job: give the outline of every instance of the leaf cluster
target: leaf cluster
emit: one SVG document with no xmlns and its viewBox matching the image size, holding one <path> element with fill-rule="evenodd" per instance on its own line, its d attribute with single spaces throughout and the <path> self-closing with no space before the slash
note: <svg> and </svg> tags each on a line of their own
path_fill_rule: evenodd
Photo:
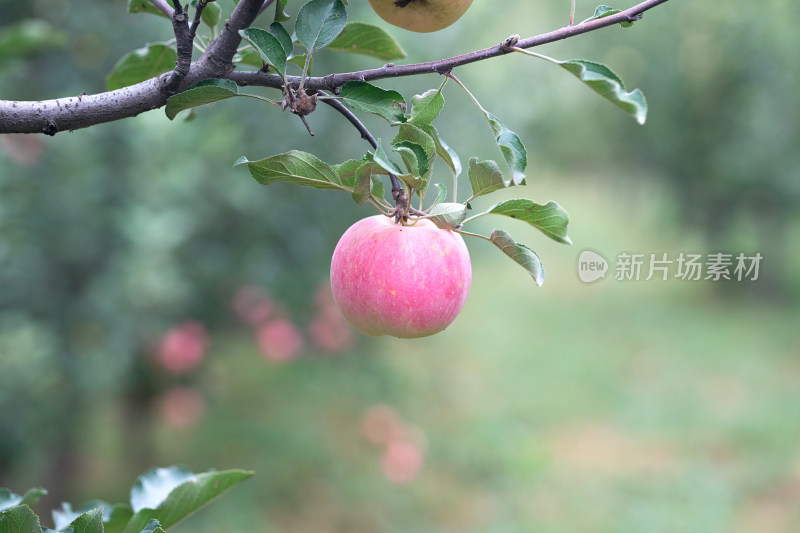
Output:
<svg viewBox="0 0 800 533">
<path fill-rule="evenodd" d="M 252 472 L 232 470 L 194 474 L 180 467 L 173 466 L 165 468 L 155 468 L 141 475 L 131 489 L 129 503 L 110 504 L 103 501 L 88 502 L 77 509 L 65 502 L 61 508 L 53 511 L 52 516 L 55 528 L 51 529 L 42 526 L 39 517 L 31 509 L 47 491 L 40 488 L 31 489 L 23 495 L 18 495 L 5 488 L 0 489 L 0 533 L 45 533 L 52 532 L 75 533 L 162 533 L 237 484 L 252 476 Z"/>
</svg>

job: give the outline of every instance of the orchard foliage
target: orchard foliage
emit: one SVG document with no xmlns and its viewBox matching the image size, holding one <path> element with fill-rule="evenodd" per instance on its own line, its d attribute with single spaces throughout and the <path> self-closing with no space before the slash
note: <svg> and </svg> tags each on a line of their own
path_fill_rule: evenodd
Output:
<svg viewBox="0 0 800 533">
<path fill-rule="evenodd" d="M 162 533 L 242 481 L 252 476 L 252 472 L 233 470 L 195 474 L 180 467 L 173 466 L 165 468 L 155 468 L 141 475 L 131 489 L 129 502 L 113 504 L 101 501 L 91 501 L 75 509 L 65 501 L 61 508 L 52 511 L 53 529 L 42 526 L 40 517 L 33 512 L 32 508 L 47 491 L 40 488 L 31 489 L 23 495 L 18 495 L 5 488 L 0 489 L 0 533 L 47 533 L 52 532 L 75 533 Z"/>
</svg>

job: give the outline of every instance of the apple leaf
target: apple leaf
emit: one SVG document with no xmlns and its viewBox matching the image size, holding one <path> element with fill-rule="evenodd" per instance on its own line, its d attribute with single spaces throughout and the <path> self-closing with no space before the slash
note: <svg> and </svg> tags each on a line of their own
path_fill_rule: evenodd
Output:
<svg viewBox="0 0 800 533">
<path fill-rule="evenodd" d="M 139 83 L 176 68 L 177 52 L 171 47 L 162 43 L 150 43 L 144 47 L 125 54 L 112 69 L 106 80 L 107 89 L 111 91 Z"/>
<path fill-rule="evenodd" d="M 258 161 L 248 161 L 246 157 L 241 157 L 235 162 L 234 166 L 246 164 L 253 178 L 264 186 L 279 182 L 287 182 L 319 189 L 353 191 L 348 187 L 343 185 L 336 170 L 332 167 L 312 154 L 294 150 Z"/>
<path fill-rule="evenodd" d="M 30 489 L 22 496 L 14 493 L 6 488 L 0 488 L 0 511 L 19 505 L 25 505 L 32 507 L 38 502 L 41 497 L 47 494 L 47 490 L 40 488 L 34 488 Z"/>
<path fill-rule="evenodd" d="M 258 28 L 247 28 L 239 31 L 239 34 L 257 50 L 262 60 L 267 64 L 273 67 L 283 78 L 286 74 L 287 54 L 283 43 L 278 38 L 268 31 Z"/>
<path fill-rule="evenodd" d="M 279 41 L 287 56 L 291 55 L 294 49 L 293 39 L 283 25 L 278 22 L 273 22 L 269 27 L 268 31 Z"/>
<path fill-rule="evenodd" d="M 373 179 L 372 172 L 376 163 L 372 162 L 363 162 L 358 168 L 355 173 L 352 197 L 359 205 L 363 205 L 371 197 Z"/>
<path fill-rule="evenodd" d="M 296 19 L 295 30 L 298 39 L 306 48 L 311 53 L 326 47 L 342 32 L 345 27 L 347 20 L 346 10 L 341 0 L 311 0 L 300 8 Z"/>
<path fill-rule="evenodd" d="M 484 110 L 484 114 L 495 136 L 495 139 L 505 160 L 512 172 L 512 181 L 514 185 L 521 185 L 525 178 L 524 172 L 527 166 L 527 152 L 519 136 L 514 132 L 508 129 L 496 116 L 489 112 Z"/>
<path fill-rule="evenodd" d="M 636 119 L 639 124 L 644 124 L 647 116 L 647 104 L 643 93 L 638 89 L 628 92 L 620 78 L 605 65 L 585 60 L 577 59 L 565 61 L 554 61 L 560 66 L 577 77 L 593 90 L 612 103 Z"/>
<path fill-rule="evenodd" d="M 427 182 L 426 177 L 430 170 L 424 150 L 419 144 L 411 141 L 402 141 L 392 146 L 392 150 L 400 154 L 406 166 L 408 172 L 399 176 L 412 188 L 425 190 Z"/>
<path fill-rule="evenodd" d="M 129 13 L 146 13 L 158 15 L 166 18 L 167 16 L 162 10 L 158 8 L 149 0 L 129 0 L 127 8 Z M 170 5 L 174 7 L 172 0 L 166 0 Z"/>
<path fill-rule="evenodd" d="M 336 171 L 343 186 L 352 189 L 355 187 L 355 177 L 359 167 L 365 163 L 371 162 L 372 160 L 366 157 L 359 160 L 351 159 L 335 165 L 332 168 Z"/>
<path fill-rule="evenodd" d="M 469 162 L 469 167 L 468 174 L 473 193 L 469 201 L 481 196 L 483 196 L 495 191 L 506 188 L 512 185 L 511 181 L 505 179 L 501 170 L 496 162 L 491 160 L 479 161 L 478 158 L 471 158 Z"/>
<path fill-rule="evenodd" d="M 447 191 L 446 187 L 442 183 L 437 183 L 433 185 L 437 188 L 437 197 L 431 205 L 433 206 L 437 205 L 441 203 L 446 199 Z"/>
<path fill-rule="evenodd" d="M 184 518 L 196 511 L 227 490 L 244 480 L 252 476 L 252 472 L 237 470 L 218 471 L 194 475 L 174 488 L 164 497 L 160 491 L 153 497 L 149 495 L 144 499 L 149 502 L 161 501 L 156 508 L 147 507 L 139 509 L 131 519 L 125 529 L 123 533 L 140 533 L 150 525 L 152 520 L 158 520 L 164 529 L 168 529 Z M 181 475 L 180 470 L 173 467 L 177 476 Z"/>
<path fill-rule="evenodd" d="M 122 533 L 130 520 L 134 514 L 131 507 L 126 504 L 116 504 L 111 507 L 109 514 L 104 514 L 104 533 Z"/>
<path fill-rule="evenodd" d="M 385 90 L 366 82 L 356 81 L 349 81 L 342 86 L 339 96 L 343 103 L 353 110 L 371 113 L 379 116 L 385 119 L 391 124 L 401 123 L 405 121 L 405 101 L 401 94 L 393 90 Z"/>
<path fill-rule="evenodd" d="M 145 527 L 140 533 L 166 533 L 160 522 L 156 519 L 152 519 Z"/>
<path fill-rule="evenodd" d="M 276 22 L 284 22 L 290 20 L 290 16 L 285 12 L 285 7 L 288 1 L 289 0 L 279 0 L 275 2 L 276 8 L 274 20 Z"/>
<path fill-rule="evenodd" d="M 360 54 L 376 58 L 385 61 L 389 61 L 403 58 L 407 55 L 398 42 L 389 34 L 383 28 L 362 22 L 348 22 L 342 32 L 327 48 L 331 50 Z"/>
<path fill-rule="evenodd" d="M 408 122 L 415 125 L 419 126 L 432 123 L 438 116 L 444 107 L 445 101 L 441 91 L 436 89 L 431 89 L 420 95 L 416 95 L 411 98 L 412 108 Z"/>
<path fill-rule="evenodd" d="M 382 146 L 380 139 L 377 142 L 377 147 L 372 155 L 374 162 L 388 172 L 398 176 L 403 174 L 403 172 L 398 165 L 389 159 Z"/>
<path fill-rule="evenodd" d="M 427 216 L 423 217 L 429 219 L 442 229 L 453 230 L 459 227 L 466 218 L 467 213 L 467 209 L 465 205 L 460 203 L 440 203 L 433 206 L 428 212 Z"/>
<path fill-rule="evenodd" d="M 0 511 L 0 533 L 43 533 L 38 516 L 33 512 L 29 506 L 21 504 Z"/>
<path fill-rule="evenodd" d="M 405 141 L 409 141 L 415 143 L 423 149 L 425 158 L 429 161 L 433 160 L 436 154 L 436 149 L 434 139 L 420 128 L 411 124 L 401 124 L 398 130 L 398 133 L 393 140 L 393 145 Z"/>
<path fill-rule="evenodd" d="M 77 517 L 68 525 L 68 529 L 73 533 L 104 533 L 103 520 L 103 507 L 100 506 L 81 514 Z"/>
<path fill-rule="evenodd" d="M 528 271 L 531 275 L 538 286 L 542 286 L 545 278 L 544 267 L 538 255 L 532 250 L 524 245 L 516 243 L 509 234 L 501 230 L 494 229 L 490 237 L 490 241 L 508 256 Z"/>
<path fill-rule="evenodd" d="M 203 23 L 212 28 L 216 27 L 220 20 L 221 16 L 221 8 L 215 3 L 207 3 L 204 8 L 201 14 L 201 18 Z"/>
<path fill-rule="evenodd" d="M 234 97 L 239 96 L 238 87 L 235 82 L 227 79 L 207 79 L 199 82 L 193 85 L 186 90 L 173 96 L 168 99 L 165 109 L 166 116 L 171 120 L 181 111 Z"/>
<path fill-rule="evenodd" d="M 514 199 L 504 201 L 494 205 L 488 210 L 472 217 L 468 221 L 484 215 L 493 214 L 507 216 L 525 222 L 538 229 L 555 241 L 566 244 L 572 244 L 567 234 L 569 219 L 565 210 L 558 203 L 551 201 L 544 205 L 540 205 L 526 199 Z"/>
<path fill-rule="evenodd" d="M 419 126 L 419 127 L 433 139 L 435 144 L 435 150 L 438 157 L 444 161 L 447 166 L 451 169 L 456 178 L 462 173 L 462 167 L 460 159 L 454 150 L 451 149 L 440 137 L 437 129 L 431 124 L 424 124 Z"/>
<path fill-rule="evenodd" d="M 165 500 L 172 490 L 186 481 L 193 478 L 193 473 L 181 467 L 171 466 L 173 467 L 151 469 L 139 477 L 131 490 L 130 500 L 132 509 L 136 513 L 145 508 L 155 509 Z"/>
<path fill-rule="evenodd" d="M 580 24 L 583 24 L 595 20 L 619 13 L 622 11 L 606 5 L 600 5 L 596 7 L 594 14 L 590 17 L 582 21 Z M 628 21 L 624 21 L 619 24 L 623 27 L 629 27 L 633 25 L 633 22 Z"/>
</svg>

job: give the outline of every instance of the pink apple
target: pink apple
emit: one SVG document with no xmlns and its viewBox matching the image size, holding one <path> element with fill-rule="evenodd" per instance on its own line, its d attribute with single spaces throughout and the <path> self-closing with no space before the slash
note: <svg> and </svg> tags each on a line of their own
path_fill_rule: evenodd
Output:
<svg viewBox="0 0 800 533">
<path fill-rule="evenodd" d="M 303 350 L 304 344 L 304 340 L 299 330 L 288 319 L 278 319 L 266 323 L 260 326 L 257 331 L 258 344 L 263 355 L 266 359 L 279 362 L 291 359 L 298 355 Z"/>
<path fill-rule="evenodd" d="M 421 448 L 414 443 L 400 440 L 389 443 L 384 450 L 382 455 L 381 462 L 382 469 L 386 478 L 392 482 L 399 484 L 407 483 L 412 481 L 419 476 L 423 466 L 424 460 L 424 454 Z"/>
<path fill-rule="evenodd" d="M 187 321 L 177 325 L 170 330 L 162 337 L 157 350 L 156 359 L 159 365 L 169 372 L 178 374 L 190 372 L 203 360 L 208 344 L 208 335 L 203 325 L 197 322 Z"/>
<path fill-rule="evenodd" d="M 415 225 L 403 226 L 382 214 L 357 221 L 344 233 L 334 251 L 331 268 L 331 286 L 334 299 L 345 317 L 359 331 L 371 336 L 390 335 L 402 338 L 416 338 L 435 334 L 450 325 L 464 306 L 470 289 L 471 273 L 469 254 L 461 236 L 451 231 L 441 229 L 429 220 L 421 219 Z"/>
</svg>

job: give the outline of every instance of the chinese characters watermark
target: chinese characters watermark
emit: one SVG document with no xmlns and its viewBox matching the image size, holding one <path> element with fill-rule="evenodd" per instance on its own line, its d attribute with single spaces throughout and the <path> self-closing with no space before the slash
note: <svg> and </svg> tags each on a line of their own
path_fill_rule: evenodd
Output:
<svg viewBox="0 0 800 533">
<path fill-rule="evenodd" d="M 617 254 L 614 269 L 614 279 L 618 281 L 648 281 L 653 279 L 662 280 L 675 279 L 685 281 L 758 281 L 759 271 L 763 256 L 758 252 L 749 255 L 742 252 L 736 254 L 719 252 L 703 254 L 681 252 L 672 254 L 666 253 L 636 253 L 622 252 Z M 578 274 L 582 282 L 589 283 L 605 278 L 610 268 L 609 262 L 600 254 L 591 250 L 583 250 L 578 259 Z"/>
</svg>

